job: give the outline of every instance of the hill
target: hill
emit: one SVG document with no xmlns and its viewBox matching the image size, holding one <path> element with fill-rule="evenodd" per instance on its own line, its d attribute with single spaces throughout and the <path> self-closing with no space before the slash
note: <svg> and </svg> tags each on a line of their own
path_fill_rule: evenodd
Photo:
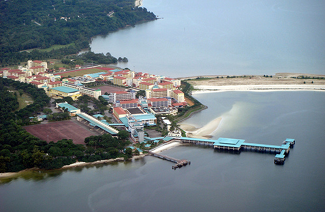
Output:
<svg viewBox="0 0 325 212">
<path fill-rule="evenodd" d="M 145 21 L 155 20 L 156 16 L 145 8 L 139 7 L 134 7 L 134 0 L 35 0 L 10 0 L 0 2 L 0 18 L 1 22 L 0 33 L 0 64 L 3 66 L 17 64 L 21 61 L 25 61 L 29 59 L 63 58 L 64 55 L 76 53 L 84 48 L 88 48 L 91 37 L 98 35 L 104 35 L 129 25 L 133 26 L 137 23 Z M 60 45 L 60 48 L 54 48 L 49 51 L 23 51 L 36 48 L 43 49 L 51 48 L 49 47 Z"/>
</svg>

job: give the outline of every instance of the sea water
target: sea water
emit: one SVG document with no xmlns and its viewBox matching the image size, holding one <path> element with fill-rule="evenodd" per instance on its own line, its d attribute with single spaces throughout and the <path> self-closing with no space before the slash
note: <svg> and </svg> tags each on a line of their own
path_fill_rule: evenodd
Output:
<svg viewBox="0 0 325 212">
<path fill-rule="evenodd" d="M 0 186 L 0 211 L 148 211 L 322 211 L 325 206 L 324 176 L 325 172 L 325 158 L 324 154 L 325 144 L 325 112 L 323 108 L 325 101 L 325 92 L 232 92 L 196 94 L 195 97 L 210 108 L 195 115 L 185 122 L 200 127 L 217 117 L 223 117 L 220 126 L 213 134 L 213 138 L 224 137 L 245 139 L 247 142 L 280 145 L 285 138 L 296 138 L 296 143 L 286 160 L 284 166 L 273 164 L 275 154 L 262 153 L 245 151 L 238 154 L 230 152 L 220 152 L 208 147 L 196 146 L 179 146 L 162 153 L 180 159 L 187 159 L 191 161 L 191 165 L 176 170 L 172 170 L 173 163 L 148 156 L 140 160 L 132 162 L 71 169 L 60 172 L 48 172 L 43 178 L 35 177 L 24 179 L 20 178 Z"/>
<path fill-rule="evenodd" d="M 91 46 L 92 51 L 105 54 L 109 52 L 116 57 L 127 57 L 130 62 L 117 64 L 123 68 L 129 68 L 137 72 L 144 72 L 171 77 L 179 77 L 209 75 L 269 75 L 282 72 L 325 74 L 325 12 L 325 2 L 320 0 L 288 0 L 284 1 L 278 0 L 269 1 L 251 0 L 238 1 L 210 0 L 195 1 L 181 0 L 174 1 L 170 0 L 143 0 L 143 6 L 158 15 L 161 19 L 127 28 L 110 34 L 106 36 L 99 36 L 93 39 Z"/>
</svg>

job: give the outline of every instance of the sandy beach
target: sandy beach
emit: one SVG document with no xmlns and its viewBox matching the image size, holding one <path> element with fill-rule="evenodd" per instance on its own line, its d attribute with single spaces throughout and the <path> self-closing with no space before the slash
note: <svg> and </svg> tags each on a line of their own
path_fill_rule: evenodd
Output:
<svg viewBox="0 0 325 212">
<path fill-rule="evenodd" d="M 325 91 L 325 85 L 307 85 L 303 84 L 301 85 L 240 85 L 220 86 L 210 86 L 202 85 L 194 86 L 195 91 L 192 91 L 192 93 L 201 93 L 210 92 L 231 91 Z"/>
<path fill-rule="evenodd" d="M 251 76 L 247 75 L 241 76 L 208 76 L 192 78 L 188 81 L 196 90 L 193 91 L 193 93 L 211 92 L 222 91 L 303 91 L 307 90 L 318 91 L 325 91 L 325 75 L 304 74 L 294 73 L 278 73 L 272 76 Z"/>
</svg>

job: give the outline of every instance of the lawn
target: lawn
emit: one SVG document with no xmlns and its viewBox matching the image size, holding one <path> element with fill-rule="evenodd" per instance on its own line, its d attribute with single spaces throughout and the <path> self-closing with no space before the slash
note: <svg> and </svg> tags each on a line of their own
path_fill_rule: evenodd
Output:
<svg viewBox="0 0 325 212">
<path fill-rule="evenodd" d="M 19 93 L 17 90 L 13 90 L 16 92 L 18 100 L 19 106 L 20 107 L 16 110 L 19 110 L 25 107 L 30 104 L 33 104 L 34 101 L 33 100 L 28 94 L 24 93 L 23 93 L 21 97 Z"/>
</svg>

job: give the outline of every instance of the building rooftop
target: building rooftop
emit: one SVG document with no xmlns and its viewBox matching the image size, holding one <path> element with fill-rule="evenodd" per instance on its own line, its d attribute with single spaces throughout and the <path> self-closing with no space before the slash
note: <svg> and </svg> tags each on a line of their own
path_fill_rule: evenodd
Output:
<svg viewBox="0 0 325 212">
<path fill-rule="evenodd" d="M 156 78 L 151 78 L 153 77 L 149 78 L 143 79 L 143 81 L 149 81 L 156 80 Z"/>
<path fill-rule="evenodd" d="M 156 117 L 152 114 L 141 114 L 137 115 L 133 115 L 133 116 L 137 121 L 148 120 L 156 119 Z"/>
<path fill-rule="evenodd" d="M 61 103 L 57 105 L 62 108 L 63 108 L 63 107 L 68 109 L 69 112 L 76 112 L 78 109 L 79 111 L 79 109 L 67 103 Z"/>
<path fill-rule="evenodd" d="M 50 82 L 47 84 L 51 85 L 60 84 L 63 82 L 59 81 L 54 81 L 56 82 Z"/>
<path fill-rule="evenodd" d="M 52 88 L 52 90 L 55 90 L 66 93 L 72 93 L 77 92 L 80 90 L 72 88 L 64 86 L 60 86 L 58 87 Z"/>
<path fill-rule="evenodd" d="M 160 92 L 167 91 L 167 88 L 162 88 L 160 89 L 154 89 L 151 91 L 156 92 Z"/>
<path fill-rule="evenodd" d="M 183 93 L 182 91 L 178 90 L 173 90 L 174 93 L 178 94 Z"/>
<path fill-rule="evenodd" d="M 123 91 L 117 91 L 114 93 L 119 94 L 127 94 L 129 92 Z"/>
<path fill-rule="evenodd" d="M 120 115 L 125 114 L 127 114 L 123 109 L 122 107 L 115 107 L 114 110 L 115 111 Z"/>
<path fill-rule="evenodd" d="M 123 80 L 126 79 L 126 78 L 118 76 L 114 76 L 114 78 Z"/>
<path fill-rule="evenodd" d="M 128 109 L 127 109 L 130 113 L 131 114 L 143 114 L 143 112 L 138 108 L 130 108 Z"/>
<path fill-rule="evenodd" d="M 32 81 L 31 83 L 30 81 L 30 84 L 39 85 L 44 84 L 36 81 Z"/>
<path fill-rule="evenodd" d="M 146 82 L 141 82 L 138 84 L 149 85 L 149 86 L 154 84 Z"/>
<path fill-rule="evenodd" d="M 163 83 L 159 83 L 159 85 L 165 85 L 174 84 L 171 82 L 161 82 Z"/>
<path fill-rule="evenodd" d="M 132 99 L 134 100 L 123 100 L 125 101 L 121 100 L 120 103 L 121 104 L 127 104 L 134 103 L 138 103 L 138 100 L 136 99 Z"/>
<path fill-rule="evenodd" d="M 149 98 L 148 100 L 152 102 L 164 101 L 168 101 L 168 99 L 164 98 Z"/>
</svg>

